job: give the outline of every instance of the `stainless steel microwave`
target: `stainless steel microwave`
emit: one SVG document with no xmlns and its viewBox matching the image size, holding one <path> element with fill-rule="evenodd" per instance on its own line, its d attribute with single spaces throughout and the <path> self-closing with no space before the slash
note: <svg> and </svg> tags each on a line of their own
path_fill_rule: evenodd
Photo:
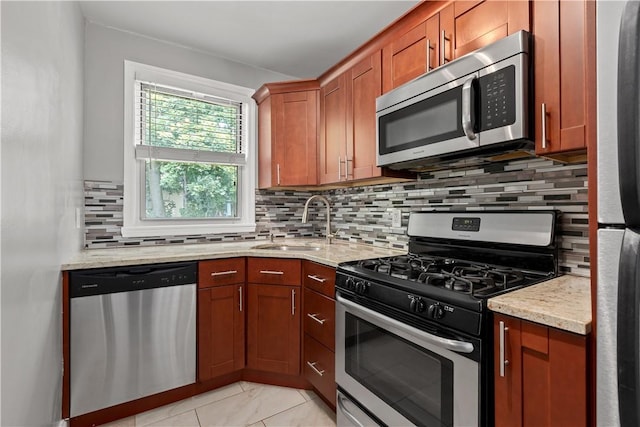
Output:
<svg viewBox="0 0 640 427">
<path fill-rule="evenodd" d="M 481 155 L 493 155 L 510 151 L 533 148 L 533 133 L 530 116 L 530 65 L 531 35 L 524 31 L 520 31 L 470 53 L 413 80 L 377 98 L 376 103 L 377 135 L 377 164 L 395 169 L 409 169 L 439 161 Z"/>
</svg>

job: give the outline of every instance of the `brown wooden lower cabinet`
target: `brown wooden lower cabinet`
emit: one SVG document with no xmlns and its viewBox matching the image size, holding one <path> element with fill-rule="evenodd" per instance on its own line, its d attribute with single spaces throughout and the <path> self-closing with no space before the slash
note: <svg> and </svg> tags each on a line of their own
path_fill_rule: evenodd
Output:
<svg viewBox="0 0 640 427">
<path fill-rule="evenodd" d="M 205 381 L 245 368 L 245 313 L 244 284 L 236 284 L 200 289 L 198 293 L 198 381 Z"/>
<path fill-rule="evenodd" d="M 303 367 L 304 377 L 313 385 L 316 390 L 320 394 L 335 407 L 336 401 L 335 362 L 335 353 L 307 334 L 304 334 L 304 354 Z"/>
<path fill-rule="evenodd" d="M 248 284 L 247 353 L 247 367 L 256 370 L 293 375 L 300 375 L 301 319 L 300 313 L 301 307 L 300 287 L 259 284 Z"/>
<path fill-rule="evenodd" d="M 588 426 L 587 403 L 587 337 L 504 315 L 494 315 L 494 340 L 495 426 L 524 427 L 555 426 L 559 427 Z M 501 341 L 504 345 L 501 352 Z"/>
</svg>

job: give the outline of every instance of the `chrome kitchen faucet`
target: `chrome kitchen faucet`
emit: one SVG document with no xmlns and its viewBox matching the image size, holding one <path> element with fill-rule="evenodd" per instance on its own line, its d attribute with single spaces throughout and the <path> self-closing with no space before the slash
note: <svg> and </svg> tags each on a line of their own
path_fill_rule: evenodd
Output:
<svg viewBox="0 0 640 427">
<path fill-rule="evenodd" d="M 331 244 L 334 236 L 331 232 L 330 221 L 330 204 L 327 198 L 321 195 L 313 195 L 306 201 L 303 212 L 302 217 L 302 223 L 307 223 L 308 219 L 308 211 L 309 205 L 311 201 L 317 198 L 322 201 L 326 204 L 327 217 L 326 224 L 326 236 L 327 244 Z"/>
</svg>

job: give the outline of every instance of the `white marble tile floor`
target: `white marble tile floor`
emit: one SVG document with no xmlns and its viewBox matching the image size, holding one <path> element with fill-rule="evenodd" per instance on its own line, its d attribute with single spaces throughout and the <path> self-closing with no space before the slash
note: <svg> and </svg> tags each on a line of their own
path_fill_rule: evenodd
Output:
<svg viewBox="0 0 640 427">
<path fill-rule="evenodd" d="M 335 427 L 335 414 L 316 394 L 311 391 L 253 383 L 242 381 L 209 392 L 107 424 L 104 427 L 141 427 L 145 426 L 180 427 L 231 426 L 266 427 Z"/>
</svg>

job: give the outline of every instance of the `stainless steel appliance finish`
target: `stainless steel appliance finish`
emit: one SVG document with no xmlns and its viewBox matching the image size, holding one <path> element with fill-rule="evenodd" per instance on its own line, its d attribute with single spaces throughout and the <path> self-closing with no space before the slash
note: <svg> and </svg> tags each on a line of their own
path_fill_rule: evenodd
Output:
<svg viewBox="0 0 640 427">
<path fill-rule="evenodd" d="M 375 421 L 354 402 L 345 395 L 339 391 L 337 392 L 336 407 L 336 425 L 344 427 L 362 427 L 379 426 L 379 422 Z"/>
<path fill-rule="evenodd" d="M 640 259 L 640 236 L 638 232 L 640 225 L 640 42 L 640 2 L 599 1 L 596 9 L 597 15 L 598 135 L 598 220 L 597 325 L 596 424 L 611 427 L 640 425 Z"/>
<path fill-rule="evenodd" d="M 557 276 L 557 249 L 555 242 L 556 211 L 434 211 L 412 213 L 409 222 L 409 253 L 402 255 L 341 263 L 336 273 L 336 381 L 339 392 L 373 420 L 385 425 L 452 426 L 490 426 L 493 422 L 492 380 L 493 354 L 491 316 L 486 307 L 488 298 Z M 345 416 L 345 424 L 353 423 L 352 417 Z"/>
<path fill-rule="evenodd" d="M 480 363 L 466 356 L 474 351 L 474 342 L 457 340 L 428 333 L 345 299 L 338 292 L 336 311 L 336 353 L 336 383 L 357 397 L 358 401 L 377 416 L 384 424 L 394 426 L 415 424 L 419 420 L 426 420 L 427 409 L 415 410 L 416 415 L 414 419 L 409 419 L 396 409 L 406 402 L 407 412 L 411 412 L 410 406 L 418 406 L 425 401 L 434 400 L 420 386 L 425 377 L 421 375 L 433 370 L 426 364 L 422 368 L 411 361 L 418 360 L 411 352 L 422 352 L 425 359 L 432 359 L 437 355 L 452 363 L 453 417 L 456 426 L 479 426 L 478 392 L 480 377 Z M 386 369 L 368 373 L 368 384 L 364 385 L 347 370 L 345 361 L 355 359 L 346 354 L 345 341 L 346 319 L 347 313 L 380 329 L 385 331 L 388 346 L 384 347 L 383 340 L 378 337 L 372 340 L 363 337 L 353 353 L 367 354 L 369 358 L 374 358 L 375 353 L 384 354 Z M 411 350 L 399 353 L 394 351 L 393 342 L 400 342 L 404 340 L 413 343 Z M 376 389 L 370 385 L 375 377 L 387 390 Z M 392 394 L 393 404 L 387 396 L 379 397 L 375 391 Z M 393 384 L 393 377 L 402 378 L 402 387 Z M 352 370 L 366 369 L 366 367 L 356 366 Z M 431 378 L 426 377 L 430 383 Z"/>
<path fill-rule="evenodd" d="M 525 244 L 544 247 L 553 243 L 553 226 L 555 218 L 555 212 L 523 212 L 515 215 L 511 212 L 506 212 L 486 215 L 476 212 L 440 212 L 436 214 L 424 215 L 410 215 L 407 234 L 411 236 L 426 236 L 434 238 L 467 240 L 509 244 Z M 456 228 L 452 226 L 454 219 L 467 220 L 478 219 L 479 226 L 477 231 L 470 231 L 462 227 Z"/>
<path fill-rule="evenodd" d="M 177 263 L 157 265 L 75 271 L 70 273 L 70 408 L 72 417 L 88 413 L 195 382 L 196 364 L 196 289 L 197 263 Z"/>
<path fill-rule="evenodd" d="M 520 31 L 438 68 L 378 98 L 376 103 L 377 131 L 377 165 L 398 169 L 415 168 L 442 159 L 458 158 L 485 153 L 496 153 L 516 149 L 533 147 L 529 107 L 529 62 L 530 34 Z"/>
</svg>

